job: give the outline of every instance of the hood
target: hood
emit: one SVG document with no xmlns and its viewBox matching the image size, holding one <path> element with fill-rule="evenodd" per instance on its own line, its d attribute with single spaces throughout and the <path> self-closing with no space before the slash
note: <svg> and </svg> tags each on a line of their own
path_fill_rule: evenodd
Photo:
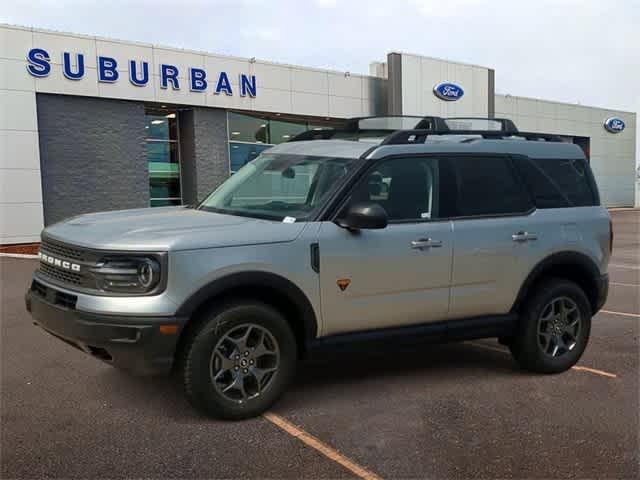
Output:
<svg viewBox="0 0 640 480">
<path fill-rule="evenodd" d="M 182 207 L 160 207 L 89 214 L 78 216 L 47 227 L 42 235 L 63 242 L 95 249 L 149 251 L 164 251 L 288 242 L 294 240 L 303 230 L 305 223 L 287 223 L 214 213 Z"/>
</svg>

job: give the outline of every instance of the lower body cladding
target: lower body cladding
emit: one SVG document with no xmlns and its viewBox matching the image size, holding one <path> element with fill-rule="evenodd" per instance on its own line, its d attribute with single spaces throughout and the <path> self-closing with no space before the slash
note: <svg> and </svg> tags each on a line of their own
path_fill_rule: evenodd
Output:
<svg viewBox="0 0 640 480">
<path fill-rule="evenodd" d="M 117 316 L 98 314 L 76 310 L 74 296 L 59 291 L 34 280 L 30 289 L 25 296 L 26 306 L 37 324 L 50 334 L 83 351 L 118 368 L 125 370 L 137 375 L 155 375 L 168 374 L 172 368 L 178 336 L 187 318 L 169 317 L 151 317 Z"/>
</svg>

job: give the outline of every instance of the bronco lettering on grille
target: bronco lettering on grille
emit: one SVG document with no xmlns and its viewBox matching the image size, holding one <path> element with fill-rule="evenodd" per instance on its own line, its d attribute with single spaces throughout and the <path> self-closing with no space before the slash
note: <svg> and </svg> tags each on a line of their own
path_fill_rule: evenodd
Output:
<svg viewBox="0 0 640 480">
<path fill-rule="evenodd" d="M 46 253 L 40 252 L 39 255 L 40 260 L 43 262 L 56 267 L 76 272 L 80 272 L 81 266 L 78 264 L 56 258 L 52 256 L 47 255 Z"/>
</svg>

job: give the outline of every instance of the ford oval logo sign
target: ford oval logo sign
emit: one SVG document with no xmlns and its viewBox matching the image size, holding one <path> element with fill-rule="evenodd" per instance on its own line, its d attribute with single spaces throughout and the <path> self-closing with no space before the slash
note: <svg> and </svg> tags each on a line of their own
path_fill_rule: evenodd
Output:
<svg viewBox="0 0 640 480">
<path fill-rule="evenodd" d="M 439 98 L 446 101 L 456 101 L 462 98 L 464 94 L 464 90 L 459 86 L 455 84 L 447 82 L 443 82 L 435 86 L 433 90 L 435 95 Z"/>
<path fill-rule="evenodd" d="M 618 133 L 622 132 L 625 128 L 625 123 L 622 119 L 615 117 L 610 117 L 604 121 L 604 126 L 606 130 L 612 133 Z"/>
</svg>

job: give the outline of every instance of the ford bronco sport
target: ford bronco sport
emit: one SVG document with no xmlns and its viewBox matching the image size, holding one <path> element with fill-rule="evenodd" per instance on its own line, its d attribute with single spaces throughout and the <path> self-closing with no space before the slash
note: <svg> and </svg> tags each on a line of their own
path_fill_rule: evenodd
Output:
<svg viewBox="0 0 640 480">
<path fill-rule="evenodd" d="M 215 417 L 237 419 L 258 415 L 273 404 L 292 379 L 297 360 L 317 342 L 423 337 L 440 341 L 495 337 L 508 346 L 520 367 L 534 372 L 557 373 L 576 364 L 588 343 L 592 316 L 602 307 L 608 292 L 607 268 L 613 238 L 609 214 L 601 204 L 589 165 L 581 149 L 551 136 L 519 132 L 510 120 L 376 117 L 350 120 L 343 128 L 307 132 L 268 150 L 238 171 L 195 208 L 173 207 L 86 214 L 50 226 L 43 231 L 39 266 L 26 297 L 26 306 L 39 326 L 66 342 L 121 369 L 140 374 L 168 373 L 173 369 L 180 372 L 187 398 L 197 409 Z"/>
</svg>

